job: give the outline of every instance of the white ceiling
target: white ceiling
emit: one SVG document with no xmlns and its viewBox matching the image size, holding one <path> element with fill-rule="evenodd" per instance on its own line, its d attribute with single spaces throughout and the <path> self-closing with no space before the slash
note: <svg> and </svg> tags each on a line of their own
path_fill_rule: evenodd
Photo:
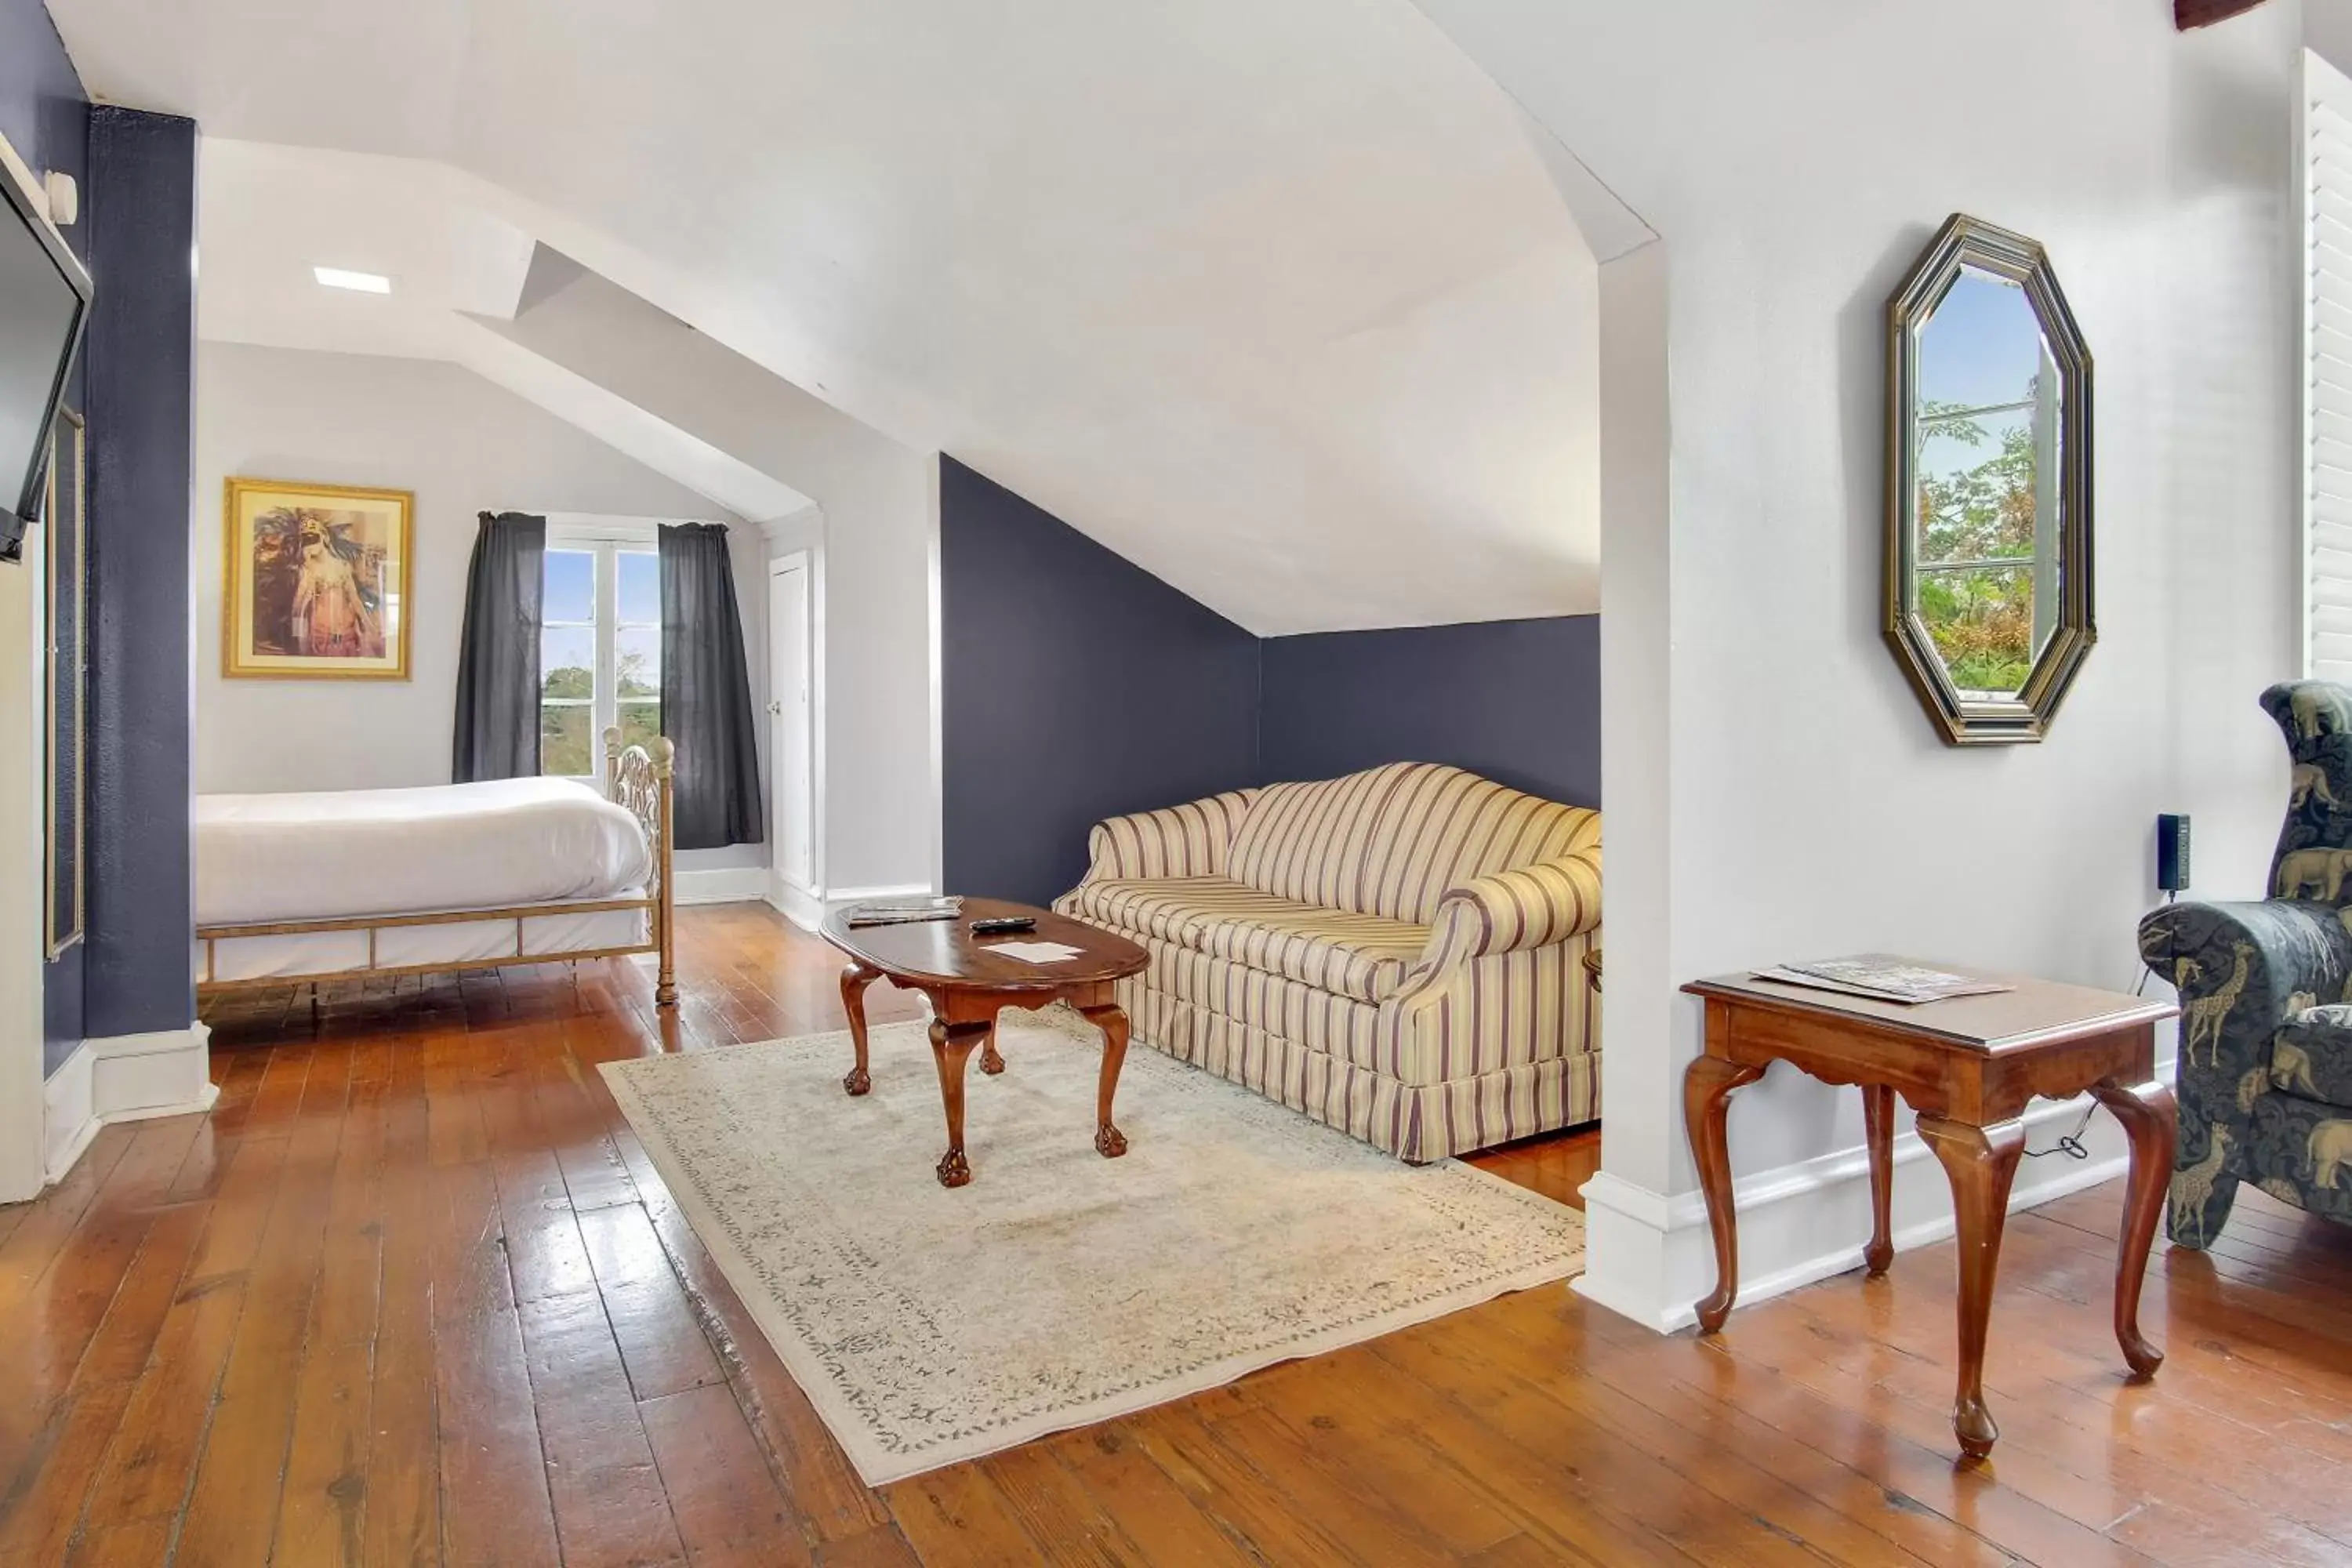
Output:
<svg viewBox="0 0 2352 1568">
<path fill-rule="evenodd" d="M 1595 265 L 1574 211 L 1610 250 L 1620 242 L 1574 164 L 1405 0 L 1002 0 L 986 7 L 941 0 L 50 0 L 86 84 L 104 98 L 194 115 L 206 129 L 202 310 L 206 335 L 462 359 L 456 312 L 511 315 L 533 239 L 545 240 L 908 446 L 951 452 L 1251 628 L 1268 633 L 1591 611 L 1599 601 Z M 394 300 L 327 295 L 306 279 L 314 261 L 394 274 Z"/>
</svg>

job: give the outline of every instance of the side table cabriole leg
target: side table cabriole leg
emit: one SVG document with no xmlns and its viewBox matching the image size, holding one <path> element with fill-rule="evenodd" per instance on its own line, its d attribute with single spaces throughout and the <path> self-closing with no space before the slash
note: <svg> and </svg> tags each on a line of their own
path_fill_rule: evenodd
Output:
<svg viewBox="0 0 2352 1568">
<path fill-rule="evenodd" d="M 1124 1010 L 1115 1004 L 1080 1008 L 1083 1016 L 1100 1029 L 1105 1038 L 1098 1082 L 1097 1126 L 1093 1146 L 1105 1158 L 1118 1158 L 1127 1152 L 1128 1141 L 1113 1121 L 1113 1102 L 1129 1037 L 1129 1021 Z"/>
<path fill-rule="evenodd" d="M 1895 1090 L 1887 1085 L 1864 1084 L 1863 1089 L 1873 1218 L 1873 1236 L 1865 1249 L 1866 1278 L 1882 1277 L 1891 1265 L 1895 1251 L 1891 1237 L 1892 1148 L 1895 1113 Z"/>
<path fill-rule="evenodd" d="M 1002 1074 L 1005 1069 L 1006 1064 L 997 1047 L 995 1030 L 992 1024 L 982 1042 L 979 1067 L 983 1073 L 992 1076 Z"/>
<path fill-rule="evenodd" d="M 2092 1094 L 2117 1118 L 2129 1138 L 2129 1175 L 2114 1299 L 2114 1330 L 2126 1360 L 2137 1378 L 2152 1376 L 2164 1356 L 2140 1335 L 2137 1321 L 2138 1305 L 2155 1231 L 2165 1205 L 2177 1140 L 2177 1110 L 2173 1090 L 2158 1081 L 2126 1085 L 2108 1080 L 2093 1087 Z"/>
<path fill-rule="evenodd" d="M 935 1016 L 928 1029 L 940 1085 L 950 1146 L 935 1166 L 940 1184 L 951 1188 L 967 1184 L 972 1178 L 964 1145 L 965 1070 L 968 1059 L 992 1026 L 965 1024 L 949 1026 Z"/>
<path fill-rule="evenodd" d="M 855 1050 L 855 1065 L 842 1081 L 846 1094 L 862 1097 L 870 1090 L 868 1040 L 864 995 L 868 986 L 880 976 L 880 972 L 854 961 L 845 966 L 840 978 L 840 993 Z"/>
<path fill-rule="evenodd" d="M 1702 1055 L 1686 1068 L 1685 1089 L 1685 1120 L 1709 1218 L 1717 1268 L 1717 1288 L 1696 1308 L 1702 1333 L 1718 1332 L 1736 1299 L 1738 1281 L 1736 1216 L 1727 1138 L 1727 1102 L 1732 1091 L 1761 1077 L 1765 1068 Z"/>
<path fill-rule="evenodd" d="M 1982 1128 L 1922 1114 L 1916 1124 L 1946 1169 L 1955 1203 L 1958 1255 L 1958 1350 L 1953 1429 L 1964 1454 L 1976 1459 L 1987 1456 L 1999 1437 L 1999 1429 L 1983 1401 L 1983 1370 L 1990 1310 L 1995 1289 L 2000 1248 L 2012 1180 L 2024 1141 L 2022 1121 L 2014 1119 Z"/>
</svg>

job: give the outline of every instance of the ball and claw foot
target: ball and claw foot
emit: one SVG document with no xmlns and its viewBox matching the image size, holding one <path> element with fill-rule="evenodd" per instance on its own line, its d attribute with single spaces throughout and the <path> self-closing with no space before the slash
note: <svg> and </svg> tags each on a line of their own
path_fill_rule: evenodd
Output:
<svg viewBox="0 0 2352 1568">
<path fill-rule="evenodd" d="M 868 1070 L 862 1067 L 852 1068 L 842 1079 L 845 1091 L 851 1097 L 863 1096 L 869 1092 L 871 1085 Z"/>
<path fill-rule="evenodd" d="M 972 1177 L 964 1150 L 957 1146 L 947 1151 L 937 1163 L 936 1172 L 939 1182 L 943 1187 L 954 1188 L 968 1184 Z"/>
<path fill-rule="evenodd" d="M 1006 1063 L 992 1037 L 985 1046 L 982 1053 L 979 1064 L 981 1069 L 985 1075 L 999 1075 L 1005 1071 Z"/>
<path fill-rule="evenodd" d="M 1105 1158 L 1118 1158 L 1128 1151 L 1128 1142 L 1123 1133 L 1112 1124 L 1105 1123 L 1098 1127 L 1093 1142 L 1097 1152 Z"/>
</svg>

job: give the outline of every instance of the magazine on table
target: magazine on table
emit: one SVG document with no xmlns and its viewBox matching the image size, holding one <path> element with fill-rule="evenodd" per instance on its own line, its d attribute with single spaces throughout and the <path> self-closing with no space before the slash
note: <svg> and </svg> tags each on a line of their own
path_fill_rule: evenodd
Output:
<svg viewBox="0 0 2352 1568">
<path fill-rule="evenodd" d="M 1784 964 L 1752 972 L 1757 978 L 1906 1005 L 1971 995 L 1995 994 L 2015 989 L 2006 983 L 1944 972 L 1885 955 L 1865 954 L 1847 957 Z"/>
<path fill-rule="evenodd" d="M 854 928 L 902 923 L 952 920 L 961 914 L 962 900 L 960 896 L 933 897 L 912 896 L 868 900 L 844 906 L 841 912 L 845 925 Z"/>
</svg>

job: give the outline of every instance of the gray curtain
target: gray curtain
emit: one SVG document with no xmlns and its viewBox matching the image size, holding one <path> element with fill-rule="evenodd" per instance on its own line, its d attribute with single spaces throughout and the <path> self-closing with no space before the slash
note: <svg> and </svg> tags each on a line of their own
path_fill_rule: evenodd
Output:
<svg viewBox="0 0 2352 1568">
<path fill-rule="evenodd" d="M 541 627 L 546 523 L 543 517 L 482 511 L 468 573 L 457 683 L 452 776 L 457 783 L 536 775 L 540 771 Z"/>
<path fill-rule="evenodd" d="M 694 523 L 658 529 L 662 615 L 661 667 L 662 730 L 676 748 L 673 801 L 675 847 L 690 850 L 761 841 L 762 825 L 755 724 L 725 525 Z"/>
</svg>

